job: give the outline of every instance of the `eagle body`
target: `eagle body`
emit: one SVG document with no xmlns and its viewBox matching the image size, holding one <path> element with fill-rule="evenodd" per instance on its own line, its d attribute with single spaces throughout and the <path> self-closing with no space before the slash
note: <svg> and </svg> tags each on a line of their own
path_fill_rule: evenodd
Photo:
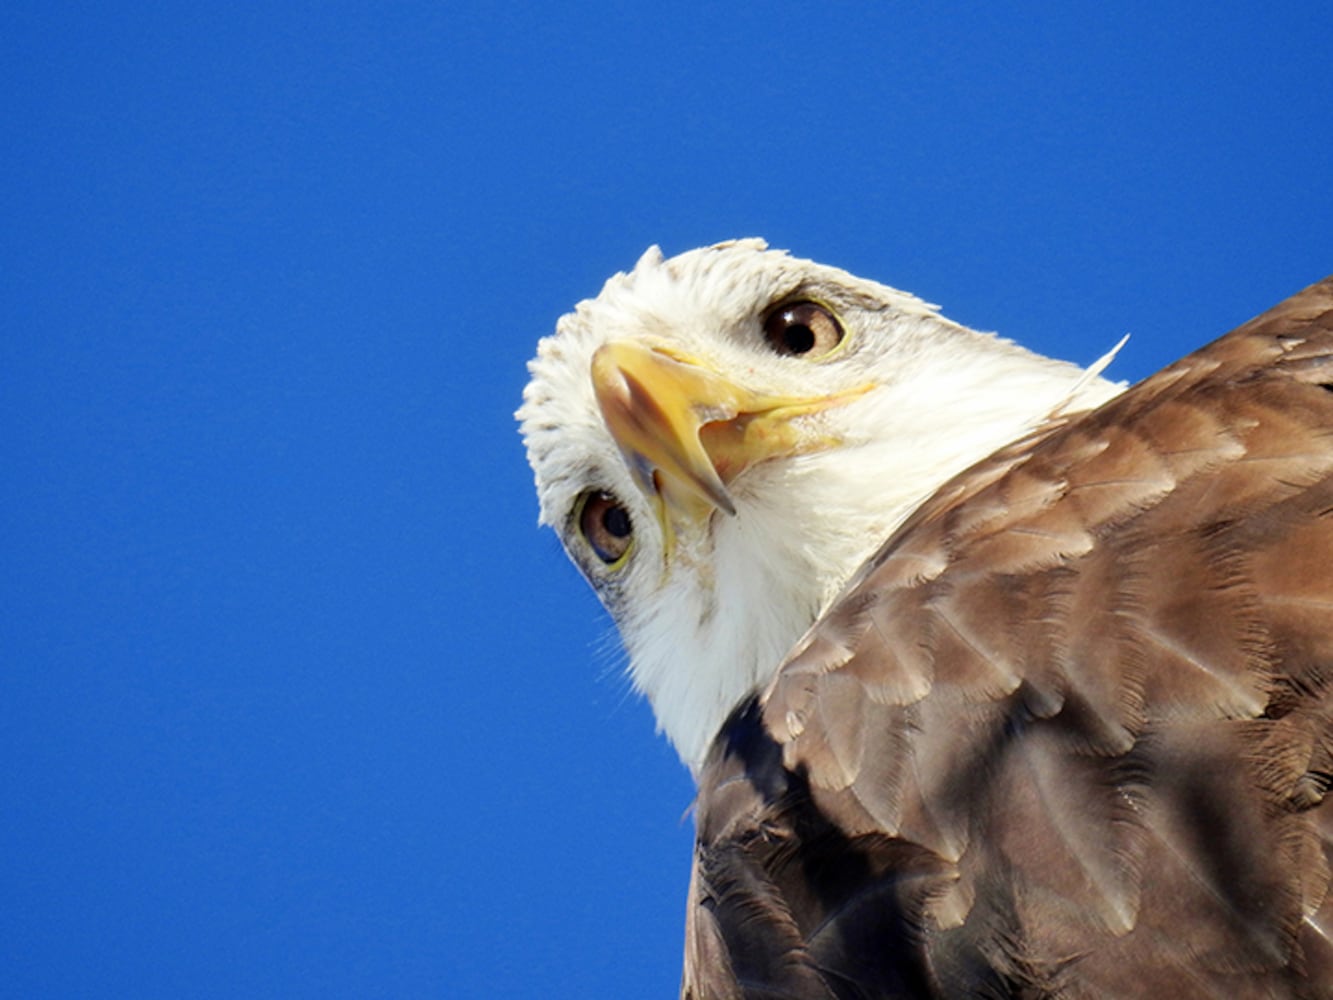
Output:
<svg viewBox="0 0 1333 1000">
<path fill-rule="evenodd" d="M 652 252 L 544 341 L 521 414 L 544 513 L 618 621 L 634 678 L 698 782 L 695 856 L 687 903 L 684 998 L 1070 997 L 1333 997 L 1333 896 L 1329 895 L 1333 714 L 1333 278 L 1314 286 L 1130 389 L 950 323 L 913 297 L 740 240 L 667 260 Z"/>
</svg>

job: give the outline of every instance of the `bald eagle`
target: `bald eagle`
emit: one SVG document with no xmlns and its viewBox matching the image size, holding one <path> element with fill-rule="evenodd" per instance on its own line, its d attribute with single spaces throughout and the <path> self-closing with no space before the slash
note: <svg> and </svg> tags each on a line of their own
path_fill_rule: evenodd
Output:
<svg viewBox="0 0 1333 1000">
<path fill-rule="evenodd" d="M 696 843 L 688 900 L 682 997 L 731 998 L 1333 996 L 1332 810 L 1324 806 L 1333 770 L 1333 284 L 1331 277 L 1133 387 L 951 322 L 915 296 L 742 239 L 665 259 L 655 247 L 541 341 L 519 415 L 542 512 L 618 624 L 633 681 L 697 782 Z"/>
</svg>

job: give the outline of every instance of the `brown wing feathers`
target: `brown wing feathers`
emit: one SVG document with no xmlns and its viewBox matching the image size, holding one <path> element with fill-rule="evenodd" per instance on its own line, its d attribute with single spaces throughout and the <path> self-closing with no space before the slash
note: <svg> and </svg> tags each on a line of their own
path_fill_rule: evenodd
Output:
<svg viewBox="0 0 1333 1000">
<path fill-rule="evenodd" d="M 1333 769 L 1333 278 L 1311 288 L 1103 406 L 1008 448 L 949 484 L 906 523 L 784 667 L 767 693 L 732 717 L 703 774 L 683 995 L 697 998 L 955 996 L 1166 997 L 1333 996 L 1333 895 L 1328 892 L 1333 811 L 1323 806 Z"/>
</svg>

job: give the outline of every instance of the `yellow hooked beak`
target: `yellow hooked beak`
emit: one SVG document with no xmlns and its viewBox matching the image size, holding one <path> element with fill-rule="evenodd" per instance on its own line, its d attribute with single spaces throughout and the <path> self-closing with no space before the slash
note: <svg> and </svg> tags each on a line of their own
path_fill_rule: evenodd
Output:
<svg viewBox="0 0 1333 1000">
<path fill-rule="evenodd" d="M 605 344 L 594 353 L 591 368 L 595 394 L 605 421 L 641 491 L 653 502 L 670 550 L 672 517 L 703 520 L 714 508 L 734 515 L 736 509 L 726 487 L 744 470 L 770 458 L 806 453 L 837 445 L 838 439 L 795 420 L 856 398 L 873 387 L 868 384 L 837 395 L 808 398 L 768 396 L 751 391 L 690 360 L 625 340 Z"/>
</svg>

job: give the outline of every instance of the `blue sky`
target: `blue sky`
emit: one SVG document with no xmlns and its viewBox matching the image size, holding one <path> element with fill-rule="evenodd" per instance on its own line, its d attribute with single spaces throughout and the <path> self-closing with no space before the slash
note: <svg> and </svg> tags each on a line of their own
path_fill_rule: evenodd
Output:
<svg viewBox="0 0 1333 1000">
<path fill-rule="evenodd" d="M 513 417 L 536 338 L 653 242 L 670 252 L 746 234 L 922 294 L 956 319 L 1086 363 L 1132 332 L 1114 373 L 1137 379 L 1333 270 L 1333 99 L 1325 16 L 1318 4 L 959 5 L 941 4 L 596 5 L 307 4 L 225 9 L 170 3 L 105 5 L 10 2 L 0 16 L 0 422 L 0 761 L 0 979 L 23 997 L 655 997 L 676 990 L 690 845 L 690 782 L 623 681 L 608 622 L 549 534 L 542 532 Z"/>
</svg>

